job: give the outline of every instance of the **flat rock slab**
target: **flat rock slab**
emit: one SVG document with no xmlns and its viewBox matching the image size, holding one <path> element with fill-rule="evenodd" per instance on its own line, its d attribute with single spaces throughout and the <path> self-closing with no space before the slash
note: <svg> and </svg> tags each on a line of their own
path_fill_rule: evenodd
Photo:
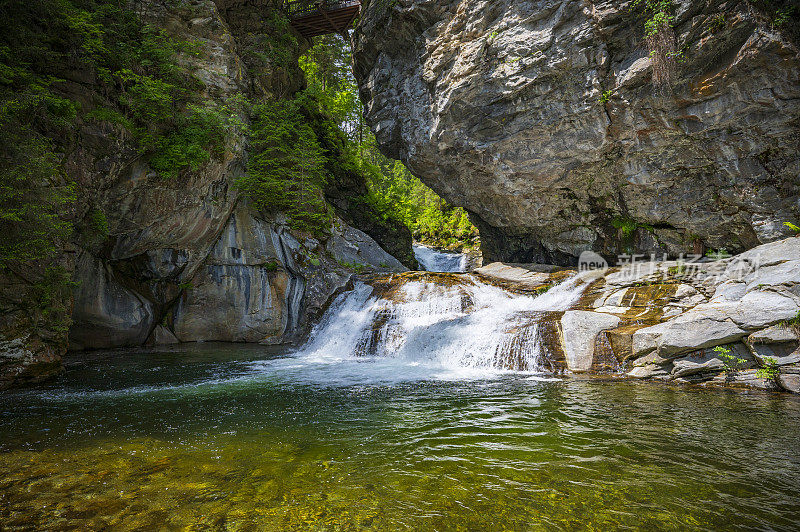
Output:
<svg viewBox="0 0 800 532">
<path fill-rule="evenodd" d="M 673 378 L 679 378 L 706 372 L 715 372 L 723 370 L 723 362 L 717 358 L 713 358 L 704 362 L 694 362 L 690 360 L 683 359 L 674 361 L 671 374 Z"/>
<path fill-rule="evenodd" d="M 746 340 L 751 344 L 770 344 L 797 341 L 799 337 L 793 328 L 783 325 L 775 325 L 753 333 Z"/>
<path fill-rule="evenodd" d="M 510 284 L 514 288 L 526 290 L 533 290 L 551 282 L 552 274 L 561 271 L 569 271 L 552 265 L 530 264 L 512 264 L 495 262 L 474 270 L 475 273 L 486 278 L 491 281 L 497 281 Z"/>
</svg>

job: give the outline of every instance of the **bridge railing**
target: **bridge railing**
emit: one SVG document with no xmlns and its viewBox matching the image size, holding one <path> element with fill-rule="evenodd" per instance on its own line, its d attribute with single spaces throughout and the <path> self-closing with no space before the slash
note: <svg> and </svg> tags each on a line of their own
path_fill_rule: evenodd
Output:
<svg viewBox="0 0 800 532">
<path fill-rule="evenodd" d="M 296 18 L 317 13 L 332 11 L 349 7 L 360 6 L 362 0 L 285 0 L 284 7 L 290 18 Z"/>
</svg>

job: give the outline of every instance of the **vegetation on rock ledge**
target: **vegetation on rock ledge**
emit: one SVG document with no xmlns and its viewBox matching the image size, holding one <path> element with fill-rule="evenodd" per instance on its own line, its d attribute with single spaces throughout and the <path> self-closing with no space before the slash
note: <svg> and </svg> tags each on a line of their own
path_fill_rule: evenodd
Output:
<svg viewBox="0 0 800 532">
<path fill-rule="evenodd" d="M 380 212 L 387 221 L 407 226 L 416 240 L 440 247 L 459 249 L 477 246 L 478 233 L 463 208 L 451 206 L 425 185 L 400 162 L 386 158 L 379 151 L 374 137 L 364 124 L 363 107 L 351 70 L 350 45 L 338 36 L 329 35 L 317 38 L 314 45 L 299 61 L 306 75 L 308 86 L 307 92 L 319 103 L 320 111 L 334 120 L 343 134 L 338 142 L 347 164 L 367 177 L 368 193 L 357 200 Z"/>
</svg>

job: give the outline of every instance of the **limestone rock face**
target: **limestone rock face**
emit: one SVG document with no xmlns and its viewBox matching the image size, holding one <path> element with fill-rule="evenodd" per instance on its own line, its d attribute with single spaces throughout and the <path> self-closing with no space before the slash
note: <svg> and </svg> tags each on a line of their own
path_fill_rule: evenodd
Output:
<svg viewBox="0 0 800 532">
<path fill-rule="evenodd" d="M 800 61 L 796 47 L 755 13 L 748 1 L 675 0 L 676 49 L 682 51 L 670 90 L 655 90 L 651 81 L 652 64 L 643 35 L 645 12 L 623 0 L 570 1 L 566 0 L 399 0 L 392 2 L 369 1 L 355 35 L 355 70 L 369 122 L 383 151 L 403 160 L 414 173 L 450 202 L 465 207 L 481 231 L 485 261 L 572 263 L 581 251 L 592 249 L 610 257 L 626 251 L 682 253 L 712 248 L 737 252 L 790 235 L 783 222 L 800 220 L 800 157 L 797 146 L 800 129 Z M 724 16 L 724 28 L 712 23 Z"/>
<path fill-rule="evenodd" d="M 105 177 L 90 175 L 86 179 L 101 184 L 96 200 L 108 214 L 111 232 L 108 250 L 93 250 L 104 266 L 116 279 L 124 279 L 126 294 L 145 304 L 150 312 L 141 322 L 142 331 L 118 331 L 99 341 L 82 312 L 75 312 L 72 330 L 73 347 L 106 347 L 142 344 L 159 324 L 181 341 L 222 341 L 279 343 L 297 338 L 328 297 L 347 283 L 352 272 L 326 257 L 315 259 L 330 275 L 316 275 L 317 268 L 300 265 L 299 258 L 324 254 L 325 249 L 305 249 L 282 220 L 259 212 L 235 190 L 235 180 L 246 171 L 248 138 L 243 130 L 229 135 L 224 157 L 211 159 L 202 169 L 167 180 L 155 174 L 147 165 L 136 160 Z M 183 58 L 184 64 L 202 84 L 201 92 L 212 102 L 223 103 L 244 96 L 254 99 L 284 95 L 299 88 L 303 78 L 298 66 L 245 71 L 246 58 L 240 55 L 265 28 L 263 9 L 280 9 L 280 2 L 268 2 L 259 7 L 248 3 L 204 0 L 187 12 L 155 0 L 144 0 L 142 17 L 152 24 L 168 28 L 170 37 L 200 43 L 200 53 Z M 367 235 L 338 221 L 329 239 L 341 247 L 353 240 L 356 253 L 370 249 L 368 257 L 353 261 L 365 267 L 398 271 L 405 268 Z M 97 306 L 86 309 L 85 315 L 109 320 L 111 332 L 115 318 Z M 88 282 L 97 298 L 116 298 L 106 287 Z M 98 166 L 82 160 L 74 164 L 85 173 Z M 75 278 L 83 279 L 88 276 L 79 268 Z M 299 47 L 286 53 L 299 53 Z"/>
<path fill-rule="evenodd" d="M 290 319 L 300 312 L 298 308 L 289 308 L 291 290 L 302 290 L 302 283 L 287 270 L 274 243 L 278 237 L 269 223 L 253 218 L 248 210 L 239 210 L 231 218 L 205 261 L 182 293 L 174 310 L 173 322 L 176 337 L 183 341 L 205 341 L 209 340 L 247 342 L 256 342 L 270 339 L 277 342 L 287 328 L 291 330 L 293 325 Z"/>
</svg>

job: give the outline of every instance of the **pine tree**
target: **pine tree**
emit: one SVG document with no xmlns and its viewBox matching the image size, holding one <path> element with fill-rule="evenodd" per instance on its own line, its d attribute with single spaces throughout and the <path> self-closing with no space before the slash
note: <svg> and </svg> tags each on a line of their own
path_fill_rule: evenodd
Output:
<svg viewBox="0 0 800 532">
<path fill-rule="evenodd" d="M 269 212 L 286 212 L 294 228 L 317 232 L 325 229 L 331 220 L 321 191 L 325 181 L 324 163 L 325 158 L 315 133 L 302 114 L 300 100 L 277 100 L 254 106 L 253 117 L 252 152 L 248 172 L 237 181 L 237 187 L 250 197 L 259 209 Z"/>
</svg>

